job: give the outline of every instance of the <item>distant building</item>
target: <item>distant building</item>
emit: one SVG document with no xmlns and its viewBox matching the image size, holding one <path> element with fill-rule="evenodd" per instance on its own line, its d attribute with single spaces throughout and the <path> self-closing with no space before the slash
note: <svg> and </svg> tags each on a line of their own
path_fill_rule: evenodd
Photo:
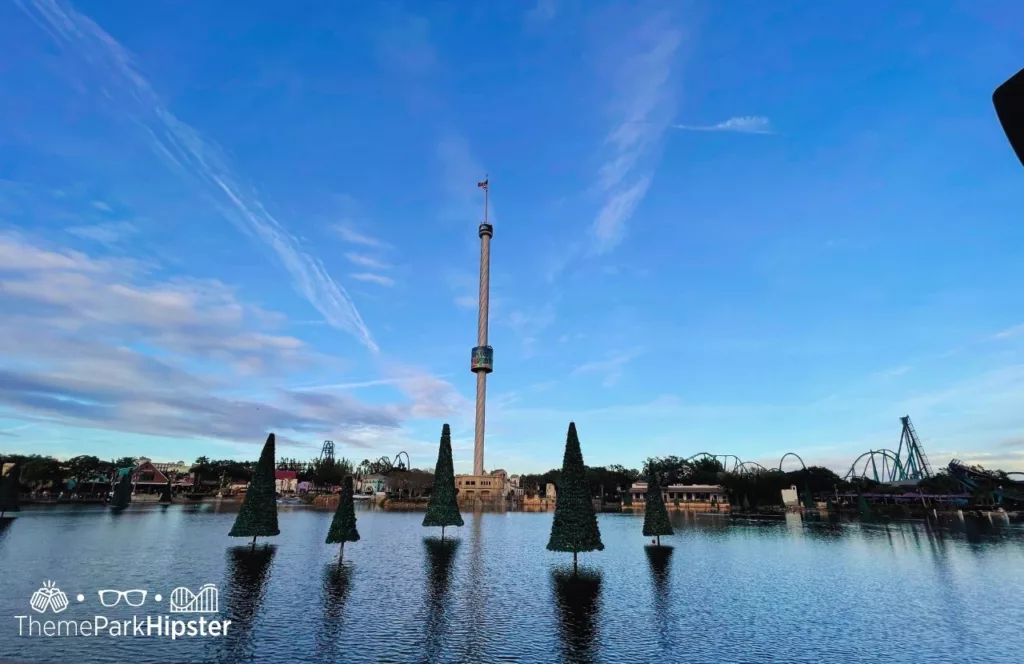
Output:
<svg viewBox="0 0 1024 664">
<path fill-rule="evenodd" d="M 297 471 L 281 470 L 275 470 L 275 485 L 277 493 L 291 493 L 295 492 L 298 484 L 297 475 Z"/>
<path fill-rule="evenodd" d="M 169 474 L 186 475 L 190 473 L 192 464 L 188 464 L 183 461 L 177 461 L 175 462 L 152 462 L 152 466 L 157 470 L 167 475 Z M 140 458 L 140 461 L 144 460 L 147 461 L 150 459 Z"/>
<path fill-rule="evenodd" d="M 144 457 L 140 457 L 138 466 L 134 469 L 133 474 L 134 493 L 139 494 L 146 494 L 161 493 L 164 487 L 168 482 L 168 476 L 163 472 L 156 468 L 154 464 Z"/>
<path fill-rule="evenodd" d="M 547 483 L 545 497 L 551 500 L 556 500 L 557 496 L 557 492 L 556 485 L 552 483 Z"/>
<path fill-rule="evenodd" d="M 794 485 L 787 489 L 782 489 L 781 494 L 782 500 L 785 507 L 795 507 L 799 506 L 799 501 L 797 487 Z"/>
<path fill-rule="evenodd" d="M 504 471 L 500 471 L 501 475 L 488 474 L 478 475 L 455 475 L 455 482 L 459 500 L 474 500 L 478 499 L 486 501 L 499 500 L 504 497 Z"/>
<path fill-rule="evenodd" d="M 705 504 L 719 504 L 728 502 L 726 491 L 721 485 L 690 485 L 674 484 L 662 488 L 663 499 L 668 504 L 673 504 L 677 501 L 682 504 L 686 503 Z M 644 503 L 648 489 L 648 483 L 643 481 L 633 483 L 630 490 L 631 497 L 634 503 Z"/>
<path fill-rule="evenodd" d="M 387 476 L 374 474 L 365 476 L 358 481 L 355 491 L 360 494 L 367 495 L 381 494 L 389 492 L 390 486 L 389 479 Z"/>
<path fill-rule="evenodd" d="M 508 478 L 506 485 L 507 488 L 506 493 L 511 493 L 515 499 L 522 498 L 524 494 L 524 491 L 520 483 L 520 475 L 513 475 Z"/>
</svg>

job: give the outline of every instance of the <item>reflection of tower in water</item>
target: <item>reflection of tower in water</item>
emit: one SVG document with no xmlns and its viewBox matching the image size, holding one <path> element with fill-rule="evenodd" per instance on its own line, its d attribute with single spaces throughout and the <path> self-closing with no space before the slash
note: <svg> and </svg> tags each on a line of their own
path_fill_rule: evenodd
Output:
<svg viewBox="0 0 1024 664">
<path fill-rule="evenodd" d="M 425 621 L 425 662 L 441 661 L 441 657 L 447 624 L 447 615 L 452 567 L 461 541 L 426 538 L 424 542 L 427 567 L 427 617 Z"/>
<path fill-rule="evenodd" d="M 564 660 L 573 663 L 594 662 L 600 649 L 597 626 L 602 579 L 598 573 L 582 573 L 578 574 L 556 571 L 552 573 L 552 583 L 559 616 L 559 636 Z"/>
<path fill-rule="evenodd" d="M 473 515 L 469 568 L 469 584 L 467 606 L 469 612 L 465 660 L 470 661 L 484 661 L 489 658 L 481 639 L 484 633 L 485 612 L 489 601 L 488 594 L 488 586 L 484 566 L 482 535 L 482 522 L 484 515 L 482 509 L 477 509 Z"/>
<path fill-rule="evenodd" d="M 222 641 L 222 647 L 228 652 L 221 659 L 227 661 L 241 661 L 252 657 L 252 653 L 248 653 L 252 628 L 257 618 L 265 596 L 272 562 L 276 552 L 276 546 L 266 545 L 252 549 L 248 546 L 233 547 L 228 550 L 226 591 L 223 596 L 225 606 L 226 618 L 232 621 L 231 629 Z"/>
</svg>

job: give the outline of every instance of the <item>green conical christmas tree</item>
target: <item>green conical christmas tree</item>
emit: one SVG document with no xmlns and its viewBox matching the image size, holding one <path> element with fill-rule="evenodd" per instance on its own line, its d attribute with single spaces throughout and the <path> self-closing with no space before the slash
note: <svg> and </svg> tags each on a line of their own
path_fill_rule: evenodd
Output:
<svg viewBox="0 0 1024 664">
<path fill-rule="evenodd" d="M 354 509 L 353 490 L 353 480 L 350 475 L 344 478 L 339 498 L 339 503 L 328 532 L 326 544 L 340 543 L 339 562 L 342 560 L 345 542 L 358 542 L 360 538 L 356 525 L 356 518 Z"/>
<path fill-rule="evenodd" d="M 556 505 L 549 541 L 546 548 L 551 551 L 569 552 L 573 553 L 574 572 L 577 572 L 577 556 L 578 552 L 600 551 L 604 549 L 591 496 L 590 487 L 586 477 L 586 470 L 575 425 L 570 421 L 560 478 L 557 488 Z"/>
<path fill-rule="evenodd" d="M 862 519 L 872 519 L 872 512 L 871 508 L 869 504 L 863 495 L 858 495 L 858 505 Z"/>
<path fill-rule="evenodd" d="M 252 477 L 244 500 L 229 536 L 236 537 L 252 537 L 253 547 L 258 536 L 266 537 L 279 535 L 275 479 L 275 437 L 272 432 L 268 437 Z"/>
<path fill-rule="evenodd" d="M 7 512 L 16 512 L 20 510 L 19 500 L 20 486 L 20 463 L 15 461 L 7 474 L 0 478 L 0 518 Z M 2 470 L 2 464 L 0 464 L 0 470 Z"/>
<path fill-rule="evenodd" d="M 125 509 L 131 503 L 132 491 L 132 477 L 133 469 L 129 468 L 123 468 L 118 470 L 119 478 L 115 487 L 114 492 L 109 504 L 112 509 L 119 510 Z"/>
<path fill-rule="evenodd" d="M 672 535 L 674 531 L 670 523 L 660 484 L 660 479 L 654 471 L 648 473 L 648 483 L 643 531 L 644 537 L 657 537 L 657 545 L 660 546 L 660 535 Z"/>
<path fill-rule="evenodd" d="M 805 510 L 812 510 L 816 509 L 816 504 L 809 486 L 806 486 L 804 493 L 804 506 Z"/>
<path fill-rule="evenodd" d="M 172 481 L 169 477 L 162 490 L 159 502 L 164 504 L 168 504 L 172 502 Z"/>
<path fill-rule="evenodd" d="M 426 514 L 422 525 L 426 527 L 441 527 L 443 540 L 445 526 L 463 526 L 464 522 L 459 510 L 455 485 L 451 443 L 450 426 L 444 423 L 441 435 L 439 453 L 435 471 L 433 486 Z"/>
</svg>

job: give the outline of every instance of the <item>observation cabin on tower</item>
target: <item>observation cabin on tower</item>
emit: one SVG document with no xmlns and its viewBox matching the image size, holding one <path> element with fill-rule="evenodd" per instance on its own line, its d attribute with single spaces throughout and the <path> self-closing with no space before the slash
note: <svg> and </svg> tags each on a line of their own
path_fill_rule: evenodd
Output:
<svg viewBox="0 0 1024 664">
<path fill-rule="evenodd" d="M 489 345 L 485 346 L 477 346 L 472 349 L 471 370 L 474 373 L 491 373 L 493 370 L 493 348 Z"/>
</svg>

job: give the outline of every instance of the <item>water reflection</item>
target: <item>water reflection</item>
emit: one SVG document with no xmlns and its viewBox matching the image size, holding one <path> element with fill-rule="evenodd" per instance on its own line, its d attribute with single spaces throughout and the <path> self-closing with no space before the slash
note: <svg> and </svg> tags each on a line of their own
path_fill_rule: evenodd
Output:
<svg viewBox="0 0 1024 664">
<path fill-rule="evenodd" d="M 658 630 L 659 644 L 663 652 L 669 653 L 671 649 L 672 637 L 670 628 L 669 579 L 669 573 L 673 548 L 668 546 L 655 546 L 647 545 L 645 549 L 651 571 L 654 591 L 654 612 Z"/>
<path fill-rule="evenodd" d="M 439 661 L 447 628 L 447 618 L 452 568 L 461 540 L 443 540 L 426 537 L 423 541 L 426 555 L 427 570 L 427 617 L 425 623 L 425 661 L 430 662 Z"/>
<path fill-rule="evenodd" d="M 652 560 L 641 539 L 642 515 L 599 515 L 607 550 L 587 565 L 605 572 L 599 586 L 574 593 L 572 580 L 554 580 L 545 560 L 565 564 L 563 556 L 544 554 L 551 514 L 483 515 L 477 524 L 470 509 L 460 539 L 441 545 L 423 541 L 420 516 L 359 509 L 364 538 L 352 565 L 338 578 L 323 568 L 338 555 L 322 544 L 331 514 L 297 509 L 283 517 L 273 561 L 260 543 L 252 554 L 244 541 L 235 552 L 226 551 L 231 514 L 199 513 L 195 505 L 181 505 L 165 513 L 135 508 L 113 519 L 105 507 L 25 508 L 0 536 L 0 570 L 17 569 L 0 583 L 0 616 L 22 615 L 42 580 L 53 578 L 69 596 L 102 588 L 151 588 L 153 592 L 215 581 L 221 593 L 220 617 L 234 621 L 224 639 L 0 639 L 0 661 L 149 662 L 282 662 L 318 664 L 337 662 L 468 662 L 473 640 L 485 661 L 730 662 L 849 662 L 906 661 L 910 642 L 917 662 L 949 662 L 949 653 L 968 653 L 971 661 L 1011 662 L 1019 659 L 1021 580 L 1024 576 L 1024 526 L 995 517 L 963 523 L 955 516 L 926 521 L 863 524 L 845 514 L 837 525 L 803 519 L 803 537 L 795 536 L 782 518 L 769 522 L 670 512 L 676 531 L 671 561 Z M 888 596 L 903 598 L 898 609 L 886 609 Z M 472 600 L 481 583 L 485 594 Z"/>
<path fill-rule="evenodd" d="M 323 574 L 322 592 L 323 612 L 323 628 L 317 638 L 317 644 L 318 660 L 328 662 L 341 661 L 341 655 L 338 651 L 338 647 L 341 640 L 344 609 L 351 590 L 352 570 L 351 566 L 332 563 L 325 566 Z"/>
<path fill-rule="evenodd" d="M 578 574 L 559 570 L 552 572 L 552 583 L 559 616 L 559 638 L 564 660 L 568 662 L 594 662 L 600 650 L 597 627 L 602 580 L 599 573 L 590 571 L 582 572 Z"/>
<path fill-rule="evenodd" d="M 4 517 L 0 519 L 0 542 L 3 541 L 6 533 L 13 523 L 15 519 L 14 517 Z"/>
<path fill-rule="evenodd" d="M 240 661 L 252 656 L 250 651 L 251 634 L 265 596 L 272 562 L 277 550 L 276 545 L 268 545 L 253 548 L 246 546 L 231 547 L 227 552 L 227 568 L 228 577 L 223 598 L 227 619 L 232 621 L 228 635 L 222 643 L 226 651 L 225 661 Z"/>
<path fill-rule="evenodd" d="M 466 631 L 467 639 L 465 657 L 468 661 L 483 661 L 487 659 L 481 639 L 484 629 L 485 617 L 485 608 L 488 602 L 487 591 L 488 585 L 485 578 L 483 555 L 482 529 L 483 513 L 482 509 L 477 508 L 473 515 L 469 562 L 469 585 L 471 589 L 467 604 L 469 618 Z"/>
</svg>

